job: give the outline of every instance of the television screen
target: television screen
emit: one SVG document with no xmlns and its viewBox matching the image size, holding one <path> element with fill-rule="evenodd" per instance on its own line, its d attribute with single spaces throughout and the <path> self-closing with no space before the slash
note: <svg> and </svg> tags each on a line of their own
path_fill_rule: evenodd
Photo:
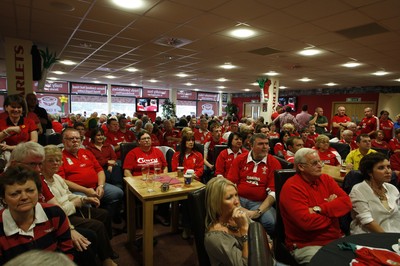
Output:
<svg viewBox="0 0 400 266">
<path fill-rule="evenodd" d="M 136 101 L 136 111 L 139 112 L 158 112 L 158 99 L 154 98 L 137 98 Z"/>
<path fill-rule="evenodd" d="M 296 97 L 279 97 L 278 100 L 279 104 L 284 107 L 289 106 L 290 106 L 293 112 L 296 112 Z"/>
</svg>

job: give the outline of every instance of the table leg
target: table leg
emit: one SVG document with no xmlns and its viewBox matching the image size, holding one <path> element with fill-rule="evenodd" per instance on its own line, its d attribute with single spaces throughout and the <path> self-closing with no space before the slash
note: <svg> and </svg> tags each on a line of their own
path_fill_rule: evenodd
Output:
<svg viewBox="0 0 400 266">
<path fill-rule="evenodd" d="M 126 189 L 127 200 L 126 204 L 127 212 L 127 231 L 128 241 L 132 243 L 136 240 L 136 223 L 135 219 L 136 205 L 136 200 L 134 195 L 132 191 L 129 190 L 128 185 Z"/>
<path fill-rule="evenodd" d="M 170 204 L 172 204 L 171 209 L 171 231 L 174 233 L 178 232 L 179 216 L 179 201 L 175 201 Z"/>
<path fill-rule="evenodd" d="M 153 222 L 154 202 L 152 201 L 144 201 L 143 204 L 143 247 L 144 265 L 147 266 L 153 266 L 153 229 L 154 229 Z"/>
</svg>

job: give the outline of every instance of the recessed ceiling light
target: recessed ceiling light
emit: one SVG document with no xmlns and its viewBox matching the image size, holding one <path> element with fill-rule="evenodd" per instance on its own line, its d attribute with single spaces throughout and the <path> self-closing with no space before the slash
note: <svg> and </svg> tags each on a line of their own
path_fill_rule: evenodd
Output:
<svg viewBox="0 0 400 266">
<path fill-rule="evenodd" d="M 230 32 L 231 36 L 242 39 L 248 38 L 253 36 L 257 33 L 253 30 L 248 28 L 239 28 L 235 29 Z"/>
<path fill-rule="evenodd" d="M 307 77 L 305 77 L 301 79 L 298 79 L 303 82 L 308 82 L 312 80 Z"/>
<path fill-rule="evenodd" d="M 389 74 L 389 72 L 383 71 L 378 71 L 371 74 L 378 76 L 383 76 Z"/>
<path fill-rule="evenodd" d="M 247 92 L 251 90 L 247 88 L 245 88 L 245 89 L 243 90 Z"/>
<path fill-rule="evenodd" d="M 131 9 L 139 8 L 143 6 L 144 4 L 143 0 L 113 0 L 114 3 L 119 6 L 124 8 Z"/>
<path fill-rule="evenodd" d="M 266 73 L 265 74 L 265 75 L 270 76 L 275 76 L 280 74 L 274 71 L 270 71 Z"/>
<path fill-rule="evenodd" d="M 256 82 L 252 82 L 254 83 L 252 83 L 250 84 L 254 86 L 258 86 L 260 85 Z"/>
<path fill-rule="evenodd" d="M 52 73 L 59 75 L 62 75 L 66 73 L 62 71 L 61 71 L 53 71 Z"/>
<path fill-rule="evenodd" d="M 237 66 L 235 66 L 230 63 L 226 63 L 220 66 L 220 67 L 224 69 L 232 69 L 236 67 Z"/>
<path fill-rule="evenodd" d="M 325 85 L 330 86 L 335 86 L 339 84 L 332 82 L 328 82 L 330 83 L 326 83 Z"/>
<path fill-rule="evenodd" d="M 95 83 L 97 84 L 101 82 L 96 80 L 92 82 Z"/>
<path fill-rule="evenodd" d="M 351 68 L 356 67 L 361 65 L 361 63 L 355 62 L 349 62 L 341 65 L 348 68 Z"/>
<path fill-rule="evenodd" d="M 225 89 L 227 87 L 223 86 L 218 86 L 217 88 L 221 89 Z"/>
<path fill-rule="evenodd" d="M 195 90 L 194 88 L 194 91 L 198 91 L 200 90 L 196 88 Z"/>
<path fill-rule="evenodd" d="M 75 65 L 76 63 L 70 60 L 61 60 L 63 61 L 59 61 L 59 63 L 66 65 Z"/>
<path fill-rule="evenodd" d="M 154 83 L 158 82 L 158 81 L 154 79 L 150 79 L 149 82 Z"/>
<path fill-rule="evenodd" d="M 279 89 L 286 89 L 288 87 L 284 86 L 279 86 Z"/>
<path fill-rule="evenodd" d="M 133 82 L 129 85 L 133 86 L 137 86 L 139 85 Z"/>
<path fill-rule="evenodd" d="M 49 77 L 46 79 L 53 80 L 58 80 L 58 78 L 54 77 Z"/>
<path fill-rule="evenodd" d="M 139 70 L 133 67 L 129 67 L 129 68 L 124 69 L 129 72 L 135 72 Z"/>
<path fill-rule="evenodd" d="M 111 79 L 115 79 L 116 77 L 112 75 L 108 75 L 104 77 L 107 77 L 105 78 Z"/>
<path fill-rule="evenodd" d="M 395 79 L 395 81 L 400 82 L 400 77 L 399 79 Z"/>
<path fill-rule="evenodd" d="M 193 84 L 189 82 L 184 84 L 187 86 L 192 86 Z"/>
<path fill-rule="evenodd" d="M 297 53 L 301 54 L 299 55 L 307 56 L 311 56 L 316 55 L 321 53 L 321 50 L 315 49 L 306 49 L 304 50 L 303 50 Z"/>
<path fill-rule="evenodd" d="M 224 82 L 228 80 L 225 78 L 220 78 L 218 79 L 217 80 L 217 81 L 222 82 Z"/>
<path fill-rule="evenodd" d="M 190 75 L 183 73 L 179 73 L 177 74 L 176 75 L 176 76 L 180 77 L 184 78 L 182 77 L 187 77 Z"/>
</svg>

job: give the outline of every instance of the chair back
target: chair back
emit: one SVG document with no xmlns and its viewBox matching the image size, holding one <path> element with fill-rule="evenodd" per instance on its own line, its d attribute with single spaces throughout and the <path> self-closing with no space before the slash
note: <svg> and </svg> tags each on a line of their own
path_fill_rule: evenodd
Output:
<svg viewBox="0 0 400 266">
<path fill-rule="evenodd" d="M 330 141 L 329 145 L 337 151 L 343 160 L 345 160 L 347 156 L 350 152 L 351 149 L 349 144 L 337 142 L 333 143 L 333 142 L 331 143 Z"/>
<path fill-rule="evenodd" d="M 390 157 L 390 152 L 392 152 L 388 149 L 385 149 L 376 147 L 372 147 L 372 149 L 383 154 L 389 159 Z"/>
<path fill-rule="evenodd" d="M 274 146 L 281 140 L 278 138 L 272 138 L 274 139 L 270 139 L 269 142 L 270 151 L 269 153 L 273 155 L 275 155 L 274 152 Z"/>
<path fill-rule="evenodd" d="M 257 266 L 261 265 L 266 266 L 273 266 L 274 262 L 271 250 L 268 241 L 266 233 L 263 227 L 260 223 L 256 222 L 252 222 L 249 226 L 248 235 L 248 251 L 249 249 L 248 264 L 250 266 Z"/>
<path fill-rule="evenodd" d="M 228 146 L 224 144 L 220 145 L 215 145 L 214 150 L 214 157 L 213 157 L 215 161 L 214 163 L 215 163 L 220 153 L 224 150 L 228 148 Z"/>
<path fill-rule="evenodd" d="M 204 245 L 205 227 L 206 208 L 205 205 L 205 192 L 206 190 L 204 186 L 203 188 L 199 189 L 188 194 L 188 202 L 190 210 L 190 215 L 192 231 L 194 235 L 195 241 L 198 260 L 200 266 L 211 266 L 210 261 Z"/>
<path fill-rule="evenodd" d="M 127 142 L 126 143 L 122 143 L 120 144 L 121 160 L 121 164 L 123 168 L 125 158 L 128 153 L 134 148 L 138 146 L 138 143 L 136 142 Z"/>
<path fill-rule="evenodd" d="M 172 148 L 168 146 L 156 146 L 163 154 L 165 159 L 166 159 L 168 166 L 168 172 L 172 172 L 172 158 L 175 152 L 176 151 Z"/>
<path fill-rule="evenodd" d="M 275 158 L 280 162 L 282 169 L 292 169 L 294 168 L 294 164 L 290 162 L 289 162 L 282 158 L 278 156 L 274 155 L 273 154 L 274 158 Z"/>
<path fill-rule="evenodd" d="M 46 137 L 46 141 L 47 145 L 53 144 L 51 145 L 57 145 L 62 143 L 62 135 L 59 133 L 54 133 L 56 134 L 47 135 Z"/>
<path fill-rule="evenodd" d="M 288 179 L 296 174 L 296 171 L 293 169 L 284 169 L 280 170 L 276 170 L 274 173 L 275 187 L 276 209 L 276 223 L 275 228 L 274 249 L 275 259 L 283 263 L 290 265 L 298 265 L 298 264 L 289 251 L 285 245 L 285 231 L 283 222 L 282 218 L 280 214 L 279 204 L 280 194 L 283 186 Z"/>
</svg>

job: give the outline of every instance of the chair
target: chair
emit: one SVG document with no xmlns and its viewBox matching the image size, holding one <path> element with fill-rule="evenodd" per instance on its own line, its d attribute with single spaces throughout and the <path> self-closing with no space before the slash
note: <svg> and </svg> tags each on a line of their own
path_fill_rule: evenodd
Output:
<svg viewBox="0 0 400 266">
<path fill-rule="evenodd" d="M 261 224 L 257 222 L 252 222 L 254 223 L 250 223 L 248 233 L 248 251 L 249 249 L 248 264 L 250 266 L 257 266 L 261 265 L 266 266 L 270 266 L 274 265 L 273 257 L 270 248 L 265 230 Z"/>
<path fill-rule="evenodd" d="M 389 160 L 390 156 L 391 151 L 389 149 L 385 149 L 376 147 L 372 147 L 372 149 L 383 154 L 384 154 Z"/>
<path fill-rule="evenodd" d="M 350 152 L 350 145 L 349 145 L 345 143 L 335 142 L 336 143 L 331 142 L 333 143 L 329 143 L 330 147 L 334 148 L 339 154 L 343 160 L 345 160 L 347 156 Z"/>
<path fill-rule="evenodd" d="M 138 146 L 138 143 L 136 142 L 129 142 L 125 143 L 121 143 L 120 145 L 121 157 L 121 165 L 123 168 L 124 161 L 126 156 L 129 152 L 130 151 L 134 148 Z"/>
<path fill-rule="evenodd" d="M 172 158 L 175 152 L 176 151 L 172 148 L 168 146 L 156 146 L 162 153 L 163 151 L 163 153 L 168 165 L 168 172 L 172 172 Z"/>
<path fill-rule="evenodd" d="M 285 233 L 284 226 L 282 218 L 280 214 L 279 205 L 279 199 L 281 190 L 285 182 L 291 177 L 297 173 L 294 169 L 284 169 L 280 170 L 276 170 L 274 174 L 275 186 L 276 210 L 276 223 L 275 228 L 274 249 L 275 259 L 280 262 L 290 265 L 299 265 L 286 247 L 285 242 Z"/>
<path fill-rule="evenodd" d="M 294 168 L 294 164 L 290 162 L 289 162 L 282 158 L 278 156 L 274 155 L 272 156 L 277 159 L 280 162 L 282 169 L 292 169 Z"/>
<path fill-rule="evenodd" d="M 57 145 L 61 143 L 62 143 L 62 137 L 60 133 L 54 133 L 56 134 L 47 135 L 46 137 L 46 141 L 47 145 L 53 144 L 51 145 Z"/>
<path fill-rule="evenodd" d="M 214 165 L 220 153 L 224 150 L 228 148 L 228 146 L 226 145 L 215 145 L 214 149 L 214 153 L 213 157 L 215 161 L 214 160 Z"/>
<path fill-rule="evenodd" d="M 197 255 L 200 266 L 211 266 L 210 261 L 204 245 L 205 227 L 205 218 L 206 214 L 205 203 L 205 192 L 206 190 L 204 186 L 203 188 L 199 189 L 188 194 L 188 202 L 190 210 L 191 225 L 195 240 Z"/>
<path fill-rule="evenodd" d="M 279 142 L 281 140 L 278 138 L 274 138 L 269 140 L 270 152 L 268 152 L 272 155 L 276 155 L 274 153 L 274 148 L 275 144 Z"/>
</svg>

